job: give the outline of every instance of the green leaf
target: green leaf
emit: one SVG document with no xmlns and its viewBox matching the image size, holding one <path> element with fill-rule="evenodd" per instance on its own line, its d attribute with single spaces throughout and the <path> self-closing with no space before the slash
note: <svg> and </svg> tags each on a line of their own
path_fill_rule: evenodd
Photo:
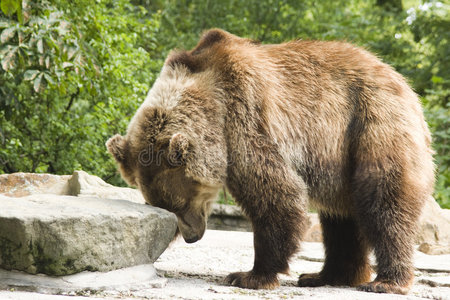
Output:
<svg viewBox="0 0 450 300">
<path fill-rule="evenodd" d="M 0 39 L 1 43 L 5 43 L 9 41 L 12 37 L 13 38 L 17 30 L 17 28 L 15 25 L 14 27 L 10 27 L 3 30 L 1 34 Z"/>
<path fill-rule="evenodd" d="M 14 46 L 8 45 L 5 47 L 0 47 L 0 57 L 4 56 L 6 54 L 13 48 L 14 48 Z"/>
<path fill-rule="evenodd" d="M 11 21 L 7 19 L 3 18 L 0 17 L 0 29 L 5 28 L 7 28 L 11 26 Z"/>
<path fill-rule="evenodd" d="M 36 93 L 37 91 L 37 93 L 42 90 L 43 87 L 42 80 L 44 73 L 41 73 L 40 75 L 35 78 L 33 87 Z"/>
<path fill-rule="evenodd" d="M 4 70 L 7 71 L 11 69 L 15 66 L 16 62 L 16 53 L 18 49 L 18 47 L 11 47 L 9 52 L 6 54 L 1 63 Z"/>
<path fill-rule="evenodd" d="M 53 85 L 55 85 L 55 81 L 53 79 L 49 74 L 45 72 L 44 75 L 45 78 L 47 82 Z"/>
<path fill-rule="evenodd" d="M 432 80 L 433 83 L 441 83 L 443 82 L 443 78 L 438 76 L 432 76 L 431 80 Z"/>
<path fill-rule="evenodd" d="M 35 171 L 37 173 L 44 173 L 48 171 L 48 168 L 49 166 L 45 164 L 41 164 L 43 165 L 38 166 Z"/>
<path fill-rule="evenodd" d="M 68 58 L 69 60 L 72 59 L 72 58 L 75 54 L 77 52 L 77 48 L 73 47 L 69 47 L 67 51 Z"/>
<path fill-rule="evenodd" d="M 21 0 L 19 0 L 18 2 L 17 13 L 16 11 L 17 18 L 20 24 L 22 25 L 24 22 L 24 20 L 22 10 L 22 5 Z"/>
<path fill-rule="evenodd" d="M 5 15 L 9 16 L 16 12 L 18 8 L 20 5 L 19 0 L 1 0 L 1 1 L 0 5 L 1 9 Z"/>
<path fill-rule="evenodd" d="M 64 84 L 59 84 L 58 87 L 58 89 L 61 95 L 66 95 L 66 88 Z"/>
<path fill-rule="evenodd" d="M 68 68 L 73 66 L 73 63 L 67 62 L 63 62 L 62 65 L 63 68 Z"/>
<path fill-rule="evenodd" d="M 31 7 L 29 3 L 31 1 L 27 0 L 22 0 L 22 8 L 21 6 L 22 12 L 23 22 L 26 23 L 30 20 L 31 14 Z"/>
<path fill-rule="evenodd" d="M 39 71 L 37 70 L 27 70 L 24 74 L 24 80 L 29 81 L 33 80 L 39 73 Z"/>
<path fill-rule="evenodd" d="M 44 53 L 44 48 L 43 39 L 39 39 L 37 42 L 37 49 L 39 53 Z"/>
</svg>

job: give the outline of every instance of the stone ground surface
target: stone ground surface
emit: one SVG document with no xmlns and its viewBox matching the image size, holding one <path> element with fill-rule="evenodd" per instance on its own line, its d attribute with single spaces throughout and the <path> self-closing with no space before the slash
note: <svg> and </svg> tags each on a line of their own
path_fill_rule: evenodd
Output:
<svg viewBox="0 0 450 300">
<path fill-rule="evenodd" d="M 415 283 L 409 294 L 405 296 L 367 293 L 357 291 L 353 288 L 341 287 L 300 288 L 295 286 L 298 275 L 305 272 L 315 272 L 321 269 L 323 258 L 323 250 L 320 243 L 303 243 L 303 250 L 296 255 L 291 264 L 291 276 L 281 276 L 281 287 L 275 290 L 249 290 L 226 286 L 222 283 L 224 278 L 228 273 L 236 271 L 245 271 L 251 268 L 253 260 L 252 233 L 208 230 L 202 240 L 194 244 L 186 244 L 182 239 L 174 242 L 161 256 L 154 264 L 157 272 L 161 277 L 158 284 L 150 284 L 154 288 L 138 283 L 132 283 L 128 277 L 137 271 L 118 270 L 112 278 L 109 287 L 107 280 L 103 278 L 103 285 L 104 291 L 98 293 L 94 290 L 65 292 L 73 297 L 69 298 L 62 295 L 48 295 L 19 291 L 23 286 L 24 278 L 20 289 L 21 280 L 15 271 L 16 279 L 15 291 L 0 291 L 0 299 L 134 299 L 300 299 L 309 297 L 329 299 L 450 299 L 450 255 L 427 255 L 416 251 L 415 265 L 417 269 Z M 117 279 L 121 277 L 129 284 L 120 286 Z M 27 282 L 28 286 L 39 285 L 39 283 Z M 4 278 L 0 277 L 0 282 L 4 282 Z"/>
</svg>

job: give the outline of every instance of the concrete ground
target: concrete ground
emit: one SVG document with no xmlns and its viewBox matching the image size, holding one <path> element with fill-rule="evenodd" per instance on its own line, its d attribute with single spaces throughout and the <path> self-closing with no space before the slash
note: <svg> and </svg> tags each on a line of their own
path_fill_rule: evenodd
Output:
<svg viewBox="0 0 450 300">
<path fill-rule="evenodd" d="M 0 291 L 0 299 L 88 299 L 154 299 L 299 299 L 309 297 L 319 298 L 350 299 L 450 299 L 450 255 L 438 255 L 432 256 L 417 252 L 415 257 L 416 275 L 415 283 L 408 295 L 391 295 L 360 292 L 353 288 L 341 287 L 301 288 L 295 286 L 299 273 L 316 272 L 321 269 L 323 258 L 323 250 L 320 243 L 303 243 L 302 250 L 291 260 L 291 275 L 281 275 L 281 287 L 274 290 L 250 290 L 227 286 L 223 284 L 224 277 L 230 272 L 251 270 L 253 260 L 253 250 L 252 233 L 242 232 L 207 230 L 202 240 L 193 244 L 187 244 L 181 239 L 174 242 L 161 256 L 154 265 L 161 279 L 158 279 L 159 284 L 154 284 L 153 288 L 140 284 L 133 286 L 127 286 L 126 290 L 106 287 L 103 291 L 88 290 L 81 292 L 70 292 L 65 295 L 48 295 L 14 290 Z M 122 277 L 133 276 L 133 274 L 120 273 Z"/>
</svg>

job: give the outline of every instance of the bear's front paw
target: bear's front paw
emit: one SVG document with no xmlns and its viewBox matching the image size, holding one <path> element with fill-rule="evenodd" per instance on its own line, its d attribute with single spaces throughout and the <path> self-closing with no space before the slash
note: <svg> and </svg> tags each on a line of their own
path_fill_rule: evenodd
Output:
<svg viewBox="0 0 450 300">
<path fill-rule="evenodd" d="M 301 287 L 315 287 L 322 286 L 326 285 L 326 284 L 320 275 L 320 273 L 307 273 L 309 274 L 304 274 L 300 275 L 298 282 L 298 286 Z"/>
<path fill-rule="evenodd" d="M 385 280 L 379 281 L 380 280 L 377 280 L 361 285 L 357 287 L 357 290 L 369 292 L 382 293 L 407 294 L 409 290 L 409 286 L 401 286 L 396 283 L 393 281 L 389 280 Z"/>
<path fill-rule="evenodd" d="M 229 274 L 225 279 L 226 284 L 238 287 L 252 289 L 273 289 L 279 286 L 279 282 L 276 274 L 272 275 L 265 275 L 255 274 L 251 271 L 249 272 L 238 272 Z"/>
</svg>

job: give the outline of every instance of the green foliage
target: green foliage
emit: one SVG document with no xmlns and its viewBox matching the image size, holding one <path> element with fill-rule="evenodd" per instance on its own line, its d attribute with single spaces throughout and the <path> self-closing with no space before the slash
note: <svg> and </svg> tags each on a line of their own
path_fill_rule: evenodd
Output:
<svg viewBox="0 0 450 300">
<path fill-rule="evenodd" d="M 108 137 L 117 132 L 122 132 L 134 112 L 142 101 L 161 65 L 160 61 L 151 60 L 149 52 L 155 48 L 154 31 L 159 27 L 158 16 L 150 14 L 143 8 L 133 6 L 127 1 L 78 1 L 75 5 L 70 1 L 42 1 L 26 3 L 27 11 L 22 25 L 17 16 L 0 16 L 2 25 L 0 56 L 2 68 L 0 72 L 0 172 L 28 171 L 33 172 L 70 173 L 75 169 L 83 169 L 120 184 L 115 166 L 106 151 L 104 144 Z"/>
<path fill-rule="evenodd" d="M 433 139 L 434 137 L 434 148 L 436 152 L 435 161 L 437 168 L 437 177 L 435 189 L 435 199 L 439 202 L 441 206 L 450 209 L 450 128 L 449 124 L 450 116 L 450 102 L 447 102 L 446 107 L 435 105 L 431 107 L 427 110 L 427 116 L 428 122 L 434 132 Z M 435 95 L 438 99 L 440 95 L 438 91 Z M 446 92 L 448 96 L 448 90 Z"/>
<path fill-rule="evenodd" d="M 10 16 L 15 13 L 17 13 L 17 17 L 18 19 L 21 18 L 21 1 L 17 0 L 4 0 L 0 2 L 0 7 L 2 11 L 5 15 Z"/>
<path fill-rule="evenodd" d="M 435 198 L 443 207 L 450 207 L 449 91 L 450 85 L 449 5 L 436 1 L 420 2 L 416 0 L 336 1 L 254 0 L 243 1 L 233 0 L 125 0 L 79 1 L 59 0 L 0 0 L 0 160 L 0 173 L 18 171 L 69 173 L 74 169 L 80 168 L 100 176 L 115 184 L 121 184 L 112 160 L 106 153 L 104 143 L 113 133 L 124 133 L 126 125 L 156 77 L 168 52 L 174 48 L 192 48 L 201 32 L 212 27 L 219 27 L 238 35 L 260 40 L 265 43 L 276 43 L 293 39 L 346 40 L 373 51 L 407 77 L 423 101 L 428 122 L 433 133 L 436 164 L 438 168 Z"/>
<path fill-rule="evenodd" d="M 219 193 L 217 202 L 220 204 L 232 205 L 236 205 L 235 201 L 229 192 L 224 188 Z"/>
<path fill-rule="evenodd" d="M 421 94 L 424 103 L 427 120 L 433 132 L 434 148 L 436 152 L 435 158 L 437 167 L 437 178 L 435 190 L 435 197 L 442 207 L 450 208 L 450 30 L 449 5 L 436 4 L 440 2 L 432 2 L 426 6 L 428 9 L 411 10 L 411 14 L 416 18 L 412 25 L 412 31 L 414 39 L 418 46 L 421 58 L 414 82 L 417 91 Z"/>
</svg>

